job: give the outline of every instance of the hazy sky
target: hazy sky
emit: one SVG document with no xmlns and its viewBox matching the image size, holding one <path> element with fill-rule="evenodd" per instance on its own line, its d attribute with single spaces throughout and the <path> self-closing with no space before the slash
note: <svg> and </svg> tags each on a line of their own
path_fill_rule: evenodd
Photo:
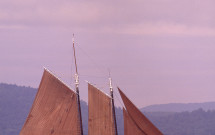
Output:
<svg viewBox="0 0 215 135">
<path fill-rule="evenodd" d="M 74 87 L 72 76 L 74 72 L 74 62 L 72 50 L 72 34 L 75 33 L 75 40 L 77 52 L 78 66 L 81 84 L 81 98 L 87 101 L 86 79 L 91 82 L 108 93 L 108 69 L 110 69 L 114 84 L 114 89 L 118 85 L 138 107 L 154 104 L 173 103 L 181 103 L 198 102 L 215 101 L 215 13 L 215 0 L 107 0 L 80 0 L 76 1 L 70 0 L 0 0 L 0 82 L 10 83 L 20 85 L 38 87 L 43 71 L 43 66 L 52 71 L 64 81 Z"/>
</svg>

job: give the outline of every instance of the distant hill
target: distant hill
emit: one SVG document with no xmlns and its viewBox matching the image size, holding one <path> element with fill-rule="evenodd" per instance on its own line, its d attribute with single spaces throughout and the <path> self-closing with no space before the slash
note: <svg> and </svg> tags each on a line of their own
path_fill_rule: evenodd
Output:
<svg viewBox="0 0 215 135">
<path fill-rule="evenodd" d="M 187 112 L 174 112 L 178 109 L 171 109 L 174 111 L 168 110 L 170 112 L 143 112 L 165 135 L 215 135 L 215 127 L 214 129 L 215 121 L 215 111 L 207 111 L 200 109 L 191 112 L 185 111 Z M 18 135 L 24 123 L 29 112 L 35 96 L 37 91 L 35 88 L 0 83 L 0 135 Z M 86 102 L 81 101 L 82 114 L 84 131 L 84 135 L 87 135 L 88 129 L 88 107 Z M 118 127 L 118 131 L 119 135 L 124 135 L 123 122 L 123 116 L 121 108 L 116 108 L 116 114 Z M 159 111 L 162 111 L 162 105 L 161 105 Z M 167 110 L 164 106 L 163 110 Z M 186 108 L 189 110 L 191 108 Z M 175 104 L 170 104 L 173 105 Z"/>
<path fill-rule="evenodd" d="M 26 119 L 32 105 L 34 99 L 36 95 L 37 89 L 29 87 L 22 86 L 18 86 L 14 84 L 10 84 L 0 83 L 0 135 L 18 135 Z M 83 120 L 84 134 L 87 135 L 88 131 L 88 122 L 87 124 L 88 118 L 88 106 L 86 102 L 81 100 L 82 118 Z M 116 108 L 116 114 L 118 123 L 119 135 L 123 135 L 123 124 L 122 111 L 120 108 Z"/>
<path fill-rule="evenodd" d="M 18 135 L 20 130 L 22 126 L 25 121 L 26 116 L 29 111 L 35 95 L 36 93 L 36 89 L 28 87 L 22 86 L 12 85 L 0 83 L 0 135 Z"/>
<path fill-rule="evenodd" d="M 157 115 L 156 116 L 149 112 L 145 113 L 148 118 L 161 130 L 164 135 L 215 135 L 215 127 L 214 129 L 215 121 L 215 111 L 204 111 L 203 109 L 199 109 L 191 112 L 185 111 L 187 112 L 173 113 L 169 113 L 169 114 L 165 116 L 166 115 L 161 116 Z"/>
<path fill-rule="evenodd" d="M 211 110 L 215 110 L 215 102 L 206 102 L 204 103 L 186 103 L 188 104 L 182 103 L 175 103 L 165 104 L 153 105 L 142 108 L 141 111 L 146 112 L 181 112 L 188 111 L 190 112 L 196 110 L 200 108 L 206 111 Z"/>
</svg>

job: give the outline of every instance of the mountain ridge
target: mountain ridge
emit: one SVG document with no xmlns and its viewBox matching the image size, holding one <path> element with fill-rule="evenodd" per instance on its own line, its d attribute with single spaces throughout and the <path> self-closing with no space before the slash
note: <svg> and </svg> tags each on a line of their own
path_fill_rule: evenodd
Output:
<svg viewBox="0 0 215 135">
<path fill-rule="evenodd" d="M 144 107 L 140 109 L 143 112 L 182 112 L 186 111 L 191 112 L 193 111 L 201 108 L 202 109 L 205 111 L 211 110 L 215 110 L 215 101 L 210 101 L 212 102 L 195 103 L 175 103 L 161 104 L 149 105 L 151 106 Z"/>
<path fill-rule="evenodd" d="M 23 86 L 17 86 L 16 84 L 10 85 L 11 84 L 0 83 L 0 135 L 18 135 L 21 129 L 24 124 L 33 102 L 34 98 L 36 94 L 37 90 L 36 88 L 27 87 Z M 144 112 L 148 119 L 150 119 L 153 124 L 162 131 L 164 135 L 199 135 L 206 134 L 215 135 L 215 131 L 214 127 L 215 123 L 215 111 L 205 111 L 202 109 L 198 109 L 191 112 L 185 111 L 187 112 Z M 82 101 L 81 102 L 82 115 L 84 134 L 87 135 L 88 133 L 88 107 L 86 102 Z M 123 117 L 122 108 L 117 107 L 116 110 L 116 115 L 118 131 L 118 135 L 124 135 L 123 121 Z"/>
</svg>

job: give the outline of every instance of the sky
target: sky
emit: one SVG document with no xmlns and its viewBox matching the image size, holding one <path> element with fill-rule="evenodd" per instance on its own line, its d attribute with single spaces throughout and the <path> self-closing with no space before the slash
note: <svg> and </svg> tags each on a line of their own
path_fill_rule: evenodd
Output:
<svg viewBox="0 0 215 135">
<path fill-rule="evenodd" d="M 78 67 L 78 71 L 80 75 L 80 93 L 83 100 L 87 101 L 87 85 L 86 80 L 94 84 L 105 92 L 109 93 L 108 79 L 109 75 L 109 70 L 113 81 L 116 101 L 119 106 L 121 105 L 120 97 L 116 87 L 121 88 L 125 93 L 138 107 L 142 107 L 154 104 L 177 103 L 189 103 L 215 101 L 215 13 L 215 0 L 124 0 L 81 0 L 77 1 L 71 0 L 0 0 L 0 82 L 34 87 L 38 88 L 43 71 L 43 67 L 47 68 L 69 85 L 74 89 L 74 62 L 72 44 L 72 36 L 74 32 Z"/>
</svg>

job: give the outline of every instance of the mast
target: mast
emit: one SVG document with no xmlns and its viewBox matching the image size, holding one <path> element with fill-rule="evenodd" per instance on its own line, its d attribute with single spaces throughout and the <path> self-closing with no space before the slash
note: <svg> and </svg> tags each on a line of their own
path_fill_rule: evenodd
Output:
<svg viewBox="0 0 215 135">
<path fill-rule="evenodd" d="M 82 120 L 81 109 L 80 102 L 79 87 L 79 79 L 77 67 L 76 57 L 74 41 L 74 33 L 73 35 L 73 48 L 75 63 L 76 72 L 75 75 L 75 84 L 77 96 L 78 107 L 79 117 L 81 131 L 81 135 L 83 135 L 83 131 Z"/>
<path fill-rule="evenodd" d="M 114 123 L 115 131 L 115 135 L 118 135 L 117 127 L 116 116 L 114 103 L 113 90 L 112 84 L 112 80 L 110 76 L 110 72 L 109 74 L 109 83 L 110 91 L 111 99 L 112 107 L 113 115 Z"/>
</svg>

